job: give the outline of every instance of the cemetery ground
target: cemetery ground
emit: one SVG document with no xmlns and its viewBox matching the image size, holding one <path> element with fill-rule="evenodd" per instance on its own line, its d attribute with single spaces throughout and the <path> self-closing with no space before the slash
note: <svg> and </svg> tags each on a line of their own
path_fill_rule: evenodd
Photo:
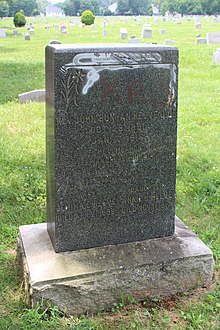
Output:
<svg viewBox="0 0 220 330">
<path fill-rule="evenodd" d="M 0 228 L 0 329 L 72 329 L 76 330 L 115 329 L 220 329 L 220 286 L 219 273 L 220 251 L 220 161 L 219 153 L 220 147 L 219 131 L 220 119 L 220 65 L 213 64 L 212 55 L 218 45 L 200 45 L 195 43 L 197 33 L 205 38 L 207 32 L 220 31 L 220 22 L 213 24 L 211 18 L 201 18 L 202 30 L 196 30 L 194 20 L 182 19 L 182 25 L 170 21 L 153 23 L 153 18 L 141 18 L 141 24 L 129 17 L 129 22 L 112 17 L 104 28 L 104 19 L 100 17 L 95 20 L 95 25 L 93 29 L 89 26 L 82 28 L 77 24 L 70 29 L 69 21 L 74 22 L 74 17 L 57 20 L 36 18 L 28 18 L 35 28 L 35 34 L 26 42 L 22 34 L 27 32 L 26 28 L 20 28 L 18 36 L 13 36 L 12 19 L 4 19 L 0 21 L 0 28 L 7 27 L 6 32 L 7 38 L 0 38 L 0 111 L 1 115 L 0 126 L 1 147 L 0 152 Z M 198 281 L 198 290 L 192 293 L 187 293 L 166 299 L 147 300 L 138 303 L 133 297 L 127 297 L 129 305 L 125 305 L 125 299 L 122 295 L 120 304 L 114 304 L 110 312 L 102 311 L 96 316 L 68 317 L 59 312 L 55 305 L 44 311 L 40 304 L 34 309 L 28 309 L 16 261 L 16 241 L 19 226 L 24 224 L 39 223 L 46 221 L 45 201 L 46 197 L 45 162 L 45 112 L 43 103 L 18 104 L 18 94 L 35 89 L 44 89 L 44 47 L 53 39 L 57 39 L 64 43 L 127 43 L 128 39 L 120 40 L 119 30 L 121 26 L 127 28 L 128 34 L 140 38 L 142 25 L 148 23 L 152 23 L 153 35 L 152 39 L 140 39 L 144 43 L 163 43 L 165 39 L 175 40 L 180 52 L 179 77 L 178 139 L 177 162 L 177 189 L 176 214 L 182 220 L 212 249 L 215 259 L 215 277 L 210 287 L 201 289 Z M 52 25 L 62 23 L 66 25 L 68 33 L 63 35 Z M 166 29 L 166 35 L 160 35 L 159 29 Z M 108 31 L 107 37 L 102 35 L 104 29 Z M 45 24 L 51 28 L 45 30 Z"/>
</svg>

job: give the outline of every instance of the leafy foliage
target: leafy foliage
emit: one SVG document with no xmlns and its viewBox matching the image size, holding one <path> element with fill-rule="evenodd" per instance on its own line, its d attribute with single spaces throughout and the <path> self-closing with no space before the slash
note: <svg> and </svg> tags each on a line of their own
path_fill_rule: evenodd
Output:
<svg viewBox="0 0 220 330">
<path fill-rule="evenodd" d="M 82 13 L 81 22 L 87 25 L 90 25 L 94 23 L 95 17 L 95 16 L 92 11 L 88 10 L 86 10 Z"/>
<path fill-rule="evenodd" d="M 146 14 L 151 4 L 151 0 L 118 0 L 117 2 L 118 6 L 117 9 L 117 13 L 120 15 L 141 15 Z"/>
<path fill-rule="evenodd" d="M 13 20 L 15 27 L 20 27 L 25 26 L 26 22 L 26 20 L 24 14 L 20 12 L 17 12 L 14 17 L 14 20 Z"/>
<path fill-rule="evenodd" d="M 176 12 L 182 14 L 187 14 L 192 15 L 196 14 L 199 15 L 206 14 L 210 15 L 213 14 L 215 15 L 220 13 L 220 0 L 164 0 L 161 6 L 161 13 L 163 14 L 167 11 L 174 13 Z"/>
<path fill-rule="evenodd" d="M 0 1 L 0 16 L 1 18 L 4 17 L 8 16 L 9 11 L 9 7 L 8 2 L 4 1 Z"/>
<path fill-rule="evenodd" d="M 23 10 L 26 16 L 31 16 L 34 9 L 37 9 L 37 5 L 36 0 L 14 0 L 12 4 L 10 4 L 9 9 L 9 16 L 14 16 L 15 13 L 21 11 L 19 10 Z"/>
</svg>

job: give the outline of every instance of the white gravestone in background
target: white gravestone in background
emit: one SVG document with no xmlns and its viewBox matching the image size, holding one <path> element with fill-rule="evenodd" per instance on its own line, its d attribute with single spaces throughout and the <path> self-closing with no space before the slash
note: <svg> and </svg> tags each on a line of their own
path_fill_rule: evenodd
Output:
<svg viewBox="0 0 220 330">
<path fill-rule="evenodd" d="M 0 38 L 5 38 L 6 36 L 5 29 L 0 29 Z"/>
<path fill-rule="evenodd" d="M 120 37 L 121 39 L 125 39 L 128 38 L 128 32 L 126 28 L 120 28 Z"/>
<path fill-rule="evenodd" d="M 210 44 L 220 44 L 220 32 L 209 32 L 211 33 L 207 33 L 207 43 Z"/>
<path fill-rule="evenodd" d="M 142 38 L 152 38 L 152 28 L 148 27 L 143 27 L 142 30 Z"/>
</svg>

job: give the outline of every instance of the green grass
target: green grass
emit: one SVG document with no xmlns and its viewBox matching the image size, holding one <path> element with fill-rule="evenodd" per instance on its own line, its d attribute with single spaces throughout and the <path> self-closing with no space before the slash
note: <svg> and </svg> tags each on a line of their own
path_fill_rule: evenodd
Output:
<svg viewBox="0 0 220 330">
<path fill-rule="evenodd" d="M 19 37 L 14 37 L 10 25 L 13 19 L 4 19 L 0 21 L 0 28 L 6 25 L 8 37 L 0 40 L 0 113 L 1 117 L 0 124 L 0 247 L 0 330 L 11 329 L 71 329 L 78 330 L 157 329 L 220 329 L 220 283 L 219 279 L 220 247 L 220 162 L 219 154 L 220 146 L 219 132 L 220 116 L 220 65 L 215 65 L 211 59 L 217 45 L 195 45 L 195 37 L 199 32 L 203 36 L 212 31 L 220 31 L 220 23 L 211 24 L 211 19 L 202 19 L 202 31 L 195 31 L 194 22 L 185 20 L 181 26 L 170 22 L 154 24 L 152 19 L 142 18 L 142 23 L 152 23 L 153 29 L 153 40 L 146 39 L 141 42 L 163 43 L 163 39 L 174 39 L 180 52 L 179 79 L 178 151 L 177 166 L 177 214 L 213 251 L 216 263 L 216 272 L 214 284 L 209 288 L 167 299 L 137 303 L 131 296 L 129 305 L 125 306 L 124 302 L 113 304 L 111 313 L 101 312 L 98 316 L 65 318 L 54 305 L 46 311 L 39 305 L 34 309 L 27 308 L 16 261 L 16 242 L 19 225 L 44 222 L 46 218 L 45 203 L 46 198 L 45 179 L 45 121 L 44 104 L 35 103 L 23 105 L 17 103 L 18 94 L 30 90 L 44 88 L 44 49 L 51 39 L 58 39 L 63 43 L 97 43 L 128 42 L 119 40 L 119 27 L 126 27 L 130 35 L 141 36 L 141 26 L 132 20 L 128 25 L 117 18 L 113 27 L 110 22 L 105 28 L 108 32 L 108 36 L 103 38 L 102 29 L 103 18 L 96 18 L 96 29 L 92 33 L 90 27 L 81 28 L 77 26 L 70 30 L 68 26 L 70 18 L 59 20 L 43 19 L 37 18 L 35 26 L 36 34 L 31 37 L 31 41 L 24 41 L 22 33 L 26 32 L 25 28 L 19 28 Z M 51 25 L 67 20 L 68 35 L 62 35 Z M 163 28 L 168 32 L 165 36 L 161 36 L 158 31 Z M 50 30 L 44 30 L 46 20 L 51 26 Z M 34 22 L 35 18 L 28 20 Z"/>
</svg>

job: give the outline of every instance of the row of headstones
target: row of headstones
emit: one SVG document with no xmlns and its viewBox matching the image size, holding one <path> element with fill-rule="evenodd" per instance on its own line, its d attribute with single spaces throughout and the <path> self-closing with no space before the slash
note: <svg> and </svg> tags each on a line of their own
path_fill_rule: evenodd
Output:
<svg viewBox="0 0 220 330">
<path fill-rule="evenodd" d="M 197 44 L 220 44 L 220 32 L 209 32 L 211 33 L 207 33 L 207 38 L 201 38 L 198 34 L 196 41 Z M 141 38 L 145 39 L 146 38 L 152 38 L 152 28 L 146 28 L 146 27 L 142 29 L 142 33 Z M 120 38 L 123 39 L 127 39 L 128 37 L 128 32 L 126 28 L 121 28 L 120 31 Z M 30 40 L 30 35 L 32 35 L 35 33 L 33 28 L 29 30 L 29 33 L 25 33 L 24 35 L 24 39 L 26 40 Z M 131 36 L 129 42 L 132 43 L 136 43 L 140 42 L 140 39 L 133 36 Z M 2 38 L 6 37 L 6 34 L 5 29 L 0 29 L 0 38 Z M 66 35 L 67 31 L 67 30 L 65 26 L 64 26 L 62 27 L 61 28 L 61 33 Z M 165 45 L 166 44 L 172 44 L 176 42 L 172 40 L 164 40 Z M 102 31 L 104 37 L 107 37 L 108 33 L 107 29 Z M 165 35 L 166 34 L 166 30 L 162 29 L 159 31 L 161 35 Z M 17 29 L 16 31 L 16 28 L 12 33 L 16 36 L 19 34 Z"/>
<path fill-rule="evenodd" d="M 182 24 L 182 21 L 183 20 L 187 18 L 187 20 L 194 20 L 196 29 L 201 29 L 201 23 L 200 18 L 191 18 L 193 17 L 188 18 L 189 17 L 183 18 L 178 16 L 174 16 L 169 18 L 165 17 L 155 17 L 154 19 L 154 23 L 158 23 L 160 19 L 163 22 L 170 21 L 174 22 L 176 24 Z M 142 21 L 140 17 L 136 18 L 135 16 L 132 20 L 127 17 L 126 18 L 120 17 L 119 18 L 120 22 L 121 22 L 125 21 L 127 25 L 130 21 L 137 21 L 139 26 L 140 25 L 142 24 Z M 116 18 L 110 19 L 110 17 L 106 18 L 104 20 L 100 25 L 102 28 L 108 25 L 109 22 L 111 22 L 111 25 L 114 25 L 116 21 Z M 75 26 L 80 24 L 81 27 L 85 27 L 85 24 L 81 24 L 81 23 L 80 19 L 75 19 L 74 21 L 69 23 L 70 28 L 74 28 Z M 49 23 L 47 22 L 45 22 L 45 29 L 50 29 L 51 26 L 47 24 Z M 61 27 L 57 24 L 52 25 L 55 29 L 59 29 Z M 219 22 L 218 18 L 213 18 L 213 23 L 215 23 Z M 93 29 L 95 28 L 94 24 L 92 24 L 91 27 Z M 148 19 L 148 17 L 144 18 L 147 19 Z M 183 19 L 181 21 L 180 18 Z"/>
</svg>

